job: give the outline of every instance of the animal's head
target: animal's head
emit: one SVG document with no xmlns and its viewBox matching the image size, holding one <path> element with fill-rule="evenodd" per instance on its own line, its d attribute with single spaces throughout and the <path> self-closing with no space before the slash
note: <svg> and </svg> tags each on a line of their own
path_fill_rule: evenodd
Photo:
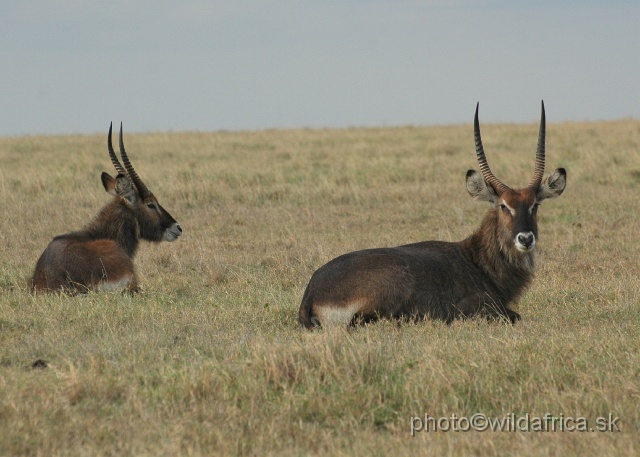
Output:
<svg viewBox="0 0 640 457">
<path fill-rule="evenodd" d="M 120 198 L 125 205 L 134 213 L 139 225 L 140 238 L 150 241 L 174 241 L 183 234 L 181 227 L 175 220 L 159 203 L 157 199 L 149 190 L 137 174 L 130 162 L 124 148 L 121 125 L 119 137 L 119 148 L 124 168 L 117 157 L 112 146 L 112 127 L 110 124 L 108 139 L 109 155 L 118 175 L 114 178 L 104 171 L 101 178 L 105 190 L 116 198 Z"/>
<path fill-rule="evenodd" d="M 512 189 L 503 183 L 493 175 L 487 162 L 483 149 L 478 118 L 478 104 L 475 114 L 474 127 L 476 152 L 482 176 L 474 170 L 467 171 L 466 182 L 467 190 L 476 199 L 485 200 L 491 203 L 497 212 L 497 231 L 500 243 L 503 249 L 524 253 L 532 251 L 535 247 L 538 236 L 537 223 L 537 211 L 539 206 L 545 199 L 558 197 L 564 191 L 566 184 L 566 172 L 564 168 L 559 168 L 553 171 L 547 178 L 543 180 L 545 161 L 545 118 L 544 103 L 542 103 L 542 109 L 534 172 L 532 180 L 526 188 L 520 189 Z"/>
</svg>

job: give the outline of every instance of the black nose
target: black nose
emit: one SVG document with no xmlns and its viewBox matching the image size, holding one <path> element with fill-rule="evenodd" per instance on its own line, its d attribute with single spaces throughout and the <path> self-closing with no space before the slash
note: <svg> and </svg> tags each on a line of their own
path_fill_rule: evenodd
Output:
<svg viewBox="0 0 640 457">
<path fill-rule="evenodd" d="M 534 235 L 531 233 L 519 233 L 517 237 L 518 242 L 522 245 L 528 248 L 529 247 L 533 244 L 534 240 Z"/>
<path fill-rule="evenodd" d="M 180 233 L 182 233 L 182 229 L 179 224 L 176 224 L 176 227 Z"/>
</svg>

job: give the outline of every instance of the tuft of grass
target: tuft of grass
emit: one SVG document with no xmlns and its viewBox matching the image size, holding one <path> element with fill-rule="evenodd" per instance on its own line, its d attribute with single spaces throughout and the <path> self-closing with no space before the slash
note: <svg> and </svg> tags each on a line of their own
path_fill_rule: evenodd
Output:
<svg viewBox="0 0 640 457">
<path fill-rule="evenodd" d="M 476 167 L 471 126 L 241 132 L 128 134 L 126 147 L 140 176 L 182 226 L 185 234 L 176 243 L 143 244 L 135 260 L 142 292 L 132 297 L 116 294 L 30 295 L 30 277 L 37 258 L 53 236 L 81 228 L 108 200 L 98 179 L 101 171 L 112 172 L 103 136 L 0 138 L 0 297 L 0 455 L 379 455 L 419 453 L 481 455 L 638 454 L 640 355 L 640 283 L 637 272 L 640 227 L 638 189 L 640 122 L 627 120 L 617 122 L 550 124 L 547 129 L 547 166 L 568 168 L 568 185 L 565 194 L 540 208 L 540 242 L 535 280 L 518 305 L 524 320 L 514 326 L 482 321 L 401 323 L 384 321 L 351 330 L 303 331 L 297 324 L 297 308 L 311 272 L 335 256 L 357 249 L 398 245 L 426 239 L 460 240 L 472 233 L 488 208 L 468 198 L 464 185 L 465 170 Z M 495 419 L 514 415 L 584 417 L 594 424 L 597 417 L 618 416 L 621 432 L 420 432 L 411 437 L 412 417 L 469 417 L 479 413 Z M 495 174 L 514 188 L 529 182 L 538 125 L 490 125 L 483 126 L 484 146 Z"/>
</svg>

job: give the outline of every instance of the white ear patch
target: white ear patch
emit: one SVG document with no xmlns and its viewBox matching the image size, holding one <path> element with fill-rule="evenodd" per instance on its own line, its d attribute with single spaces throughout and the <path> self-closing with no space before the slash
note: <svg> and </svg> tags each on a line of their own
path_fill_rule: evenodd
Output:
<svg viewBox="0 0 640 457">
<path fill-rule="evenodd" d="M 466 187 L 468 192 L 474 199 L 488 201 L 495 205 L 497 201 L 498 196 L 493 188 L 487 184 L 482 176 L 474 170 L 468 170 L 466 177 Z"/>
<path fill-rule="evenodd" d="M 121 174 L 119 174 L 115 180 L 115 191 L 117 195 L 125 199 L 129 204 L 133 205 L 136 201 L 137 197 L 136 192 L 131 182 L 128 178 Z"/>
<path fill-rule="evenodd" d="M 483 192 L 486 188 L 484 181 L 479 174 L 474 172 L 473 175 L 468 175 L 466 183 L 467 190 L 470 194 L 474 196 L 478 194 Z"/>
<path fill-rule="evenodd" d="M 536 196 L 538 201 L 541 201 L 548 198 L 555 198 L 562 194 L 566 186 L 566 172 L 564 168 L 558 168 L 548 177 L 540 187 Z"/>
</svg>

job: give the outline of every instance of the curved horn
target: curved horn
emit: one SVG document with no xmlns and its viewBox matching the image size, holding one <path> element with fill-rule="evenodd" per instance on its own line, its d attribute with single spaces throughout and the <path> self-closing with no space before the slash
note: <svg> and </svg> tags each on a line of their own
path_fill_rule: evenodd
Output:
<svg viewBox="0 0 640 457">
<path fill-rule="evenodd" d="M 476 108 L 474 123 L 474 133 L 477 158 L 482 175 L 485 181 L 491 185 L 496 192 L 500 195 L 509 188 L 498 179 L 494 175 L 491 171 L 486 159 L 482 143 L 478 117 L 479 101 Z"/>
<path fill-rule="evenodd" d="M 126 176 L 129 176 L 125 170 L 122 166 L 117 157 L 113 149 L 112 142 L 112 122 L 110 125 L 108 136 L 108 149 L 110 158 L 117 172 Z"/>
<path fill-rule="evenodd" d="M 122 126 L 122 122 L 121 124 L 119 136 L 119 142 L 120 154 L 121 156 L 128 175 L 138 189 L 143 199 L 147 197 L 152 194 L 151 193 L 146 186 L 139 177 L 135 171 L 129 160 L 124 147 L 123 141 Z"/>
<path fill-rule="evenodd" d="M 541 116 L 538 141 L 536 154 L 534 174 L 532 180 L 528 186 L 531 190 L 537 191 L 542 181 L 545 165 L 545 143 L 546 121 L 544 103 L 542 100 Z"/>
</svg>

